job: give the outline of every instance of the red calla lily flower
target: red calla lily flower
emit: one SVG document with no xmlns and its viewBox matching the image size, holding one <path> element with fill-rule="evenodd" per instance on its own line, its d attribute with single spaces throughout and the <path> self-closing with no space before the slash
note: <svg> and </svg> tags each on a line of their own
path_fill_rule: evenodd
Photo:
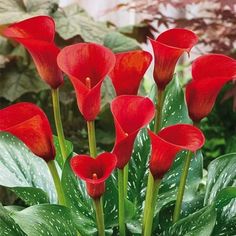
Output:
<svg viewBox="0 0 236 236">
<path fill-rule="evenodd" d="M 205 141 L 204 135 L 202 133 L 198 128 L 192 125 L 184 124 L 176 124 L 178 125 L 173 125 L 162 129 L 158 134 L 154 134 L 152 131 L 148 130 L 151 141 L 152 150 L 151 153 L 150 166 L 150 170 L 155 180 L 156 179 L 162 179 L 163 177 L 168 171 L 171 167 L 177 153 L 182 150 L 189 150 L 194 152 L 202 147 Z"/>
<path fill-rule="evenodd" d="M 236 77 L 236 61 L 229 57 L 223 55 L 217 54 L 210 54 L 208 55 L 200 56 L 193 62 L 192 67 L 192 81 L 186 85 L 186 100 L 188 108 L 189 116 L 194 122 L 198 122 L 205 117 L 210 113 L 213 107 L 218 94 L 223 86 L 228 82 Z"/>
<path fill-rule="evenodd" d="M 84 117 L 86 121 L 91 121 L 95 119 L 98 114 L 100 110 L 100 106 L 101 96 L 100 92 L 102 83 L 106 76 L 113 68 L 115 64 L 115 56 L 112 51 L 105 47 L 97 44 L 91 43 L 80 43 L 74 45 L 63 48 L 61 52 L 59 53 L 57 61 L 59 66 L 69 77 L 75 89 L 77 97 L 77 103 L 80 111 Z"/>
<path fill-rule="evenodd" d="M 56 58 L 60 50 L 56 46 L 54 43 L 55 28 L 55 24 L 52 18 L 47 16 L 37 16 L 13 24 L 6 28 L 3 33 L 5 36 L 14 40 L 21 44 L 28 50 L 31 55 L 33 59 L 39 74 L 44 81 L 51 87 L 54 89 L 58 88 L 63 82 L 63 78 L 62 73 L 58 67 L 56 62 Z"/>
<path fill-rule="evenodd" d="M 18 103 L 5 108 L 0 110 L 0 131 L 8 132 L 12 134 L 18 138 L 28 146 L 28 147 L 33 153 L 42 158 L 47 162 L 55 158 L 55 151 L 53 141 L 52 133 L 49 122 L 46 116 L 42 110 L 34 104 L 30 103 L 22 102 L 23 103 Z"/>
<path fill-rule="evenodd" d="M 94 199 L 99 198 L 102 196 L 105 191 L 105 183 L 106 179 L 108 179 L 115 167 L 117 162 L 117 160 L 116 156 L 110 153 L 103 153 L 96 157 L 95 159 L 89 156 L 85 155 L 78 155 L 72 158 L 70 162 L 71 167 L 75 174 L 86 182 L 87 191 L 90 197 Z"/>
<path fill-rule="evenodd" d="M 158 36 L 156 40 L 150 39 L 153 48 L 155 59 L 154 74 L 153 72 L 154 79 L 157 85 L 159 90 L 164 90 L 167 84 L 172 80 L 176 64 L 180 56 L 185 52 L 189 53 L 193 46 L 197 43 L 198 39 L 196 35 L 190 30 L 182 29 L 174 28 L 176 29 L 171 29 L 164 32 Z"/>
<path fill-rule="evenodd" d="M 116 132 L 116 139 L 114 147 L 112 152 L 117 156 L 117 168 L 122 169 L 129 161 L 131 157 L 134 142 L 137 135 L 141 128 L 145 127 L 153 118 L 155 114 L 155 107 L 152 101 L 148 98 L 132 95 L 121 95 L 113 100 L 111 104 L 111 111 L 113 115 Z"/>
<path fill-rule="evenodd" d="M 115 89 L 117 95 L 137 95 L 140 83 L 143 77 L 151 62 L 152 58 L 151 54 L 148 52 L 140 50 L 135 51 L 127 52 L 116 54 L 116 63 L 114 68 L 110 74 L 109 75 L 111 79 Z"/>
</svg>

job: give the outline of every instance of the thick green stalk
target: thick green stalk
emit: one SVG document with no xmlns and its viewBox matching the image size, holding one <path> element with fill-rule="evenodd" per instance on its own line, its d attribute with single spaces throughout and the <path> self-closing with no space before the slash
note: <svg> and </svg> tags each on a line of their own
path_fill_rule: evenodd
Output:
<svg viewBox="0 0 236 236">
<path fill-rule="evenodd" d="M 63 190 L 61 184 L 60 180 L 55 164 L 55 163 L 52 159 L 52 161 L 47 162 L 47 164 L 51 173 L 57 193 L 58 199 L 58 201 L 60 205 L 65 205 L 66 207 L 66 202 Z"/>
<path fill-rule="evenodd" d="M 89 144 L 90 153 L 91 157 L 95 158 L 97 156 L 96 145 L 96 140 L 95 129 L 95 125 L 94 121 L 87 121 L 88 136 Z"/>
<path fill-rule="evenodd" d="M 162 113 L 164 101 L 165 90 L 158 90 L 157 95 L 157 100 L 156 111 L 154 127 L 154 132 L 157 133 L 161 129 L 162 123 L 161 124 L 162 117 Z M 151 203 L 150 202 L 151 197 L 150 195 L 152 191 L 154 185 L 154 181 L 153 177 L 150 172 L 149 172 L 147 188 L 146 193 L 145 203 L 143 219 L 143 230 L 144 230 L 146 223 L 146 219 L 147 215 L 148 207 Z"/>
<path fill-rule="evenodd" d="M 103 204 L 102 197 L 98 198 L 100 199 L 93 199 L 95 211 L 96 212 L 96 216 L 98 232 L 98 236 L 105 236 L 105 230 L 104 221 Z"/>
<path fill-rule="evenodd" d="M 154 184 L 152 188 L 151 187 L 150 198 L 150 203 L 151 203 L 148 207 L 146 220 L 146 224 L 143 235 L 146 236 L 151 236 L 152 234 L 152 227 L 154 214 L 157 198 L 159 188 L 161 181 L 162 180 L 158 179 L 154 181 Z"/>
<path fill-rule="evenodd" d="M 66 147 L 65 140 L 62 123 L 61 118 L 60 108 L 59 99 L 59 90 L 58 88 L 56 89 L 51 89 L 52 95 L 53 108 L 54 116 L 55 123 L 58 137 L 58 139 L 61 151 L 62 156 L 64 160 L 64 162 L 67 158 L 67 152 Z"/>
<path fill-rule="evenodd" d="M 129 164 L 127 164 L 124 168 L 124 197 L 127 198 L 127 194 L 128 182 L 128 176 Z"/>
<path fill-rule="evenodd" d="M 124 219 L 125 215 L 125 206 L 124 201 L 125 203 L 124 188 L 124 170 L 122 169 L 118 169 L 118 183 L 119 201 L 119 235 L 121 236 L 125 236 L 125 223 Z"/>
<path fill-rule="evenodd" d="M 192 152 L 190 151 L 188 151 L 187 156 L 186 155 L 183 169 L 178 190 L 176 202 L 173 217 L 173 221 L 174 223 L 178 221 L 180 216 L 182 203 L 183 199 L 183 198 L 185 187 L 187 177 L 190 165 L 192 156 Z"/>
</svg>

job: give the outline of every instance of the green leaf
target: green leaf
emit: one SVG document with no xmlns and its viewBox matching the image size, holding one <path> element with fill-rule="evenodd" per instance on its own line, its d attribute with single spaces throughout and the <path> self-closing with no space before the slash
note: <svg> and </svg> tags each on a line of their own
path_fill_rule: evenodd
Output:
<svg viewBox="0 0 236 236">
<path fill-rule="evenodd" d="M 210 236 L 214 227 L 216 220 L 216 213 L 214 204 L 213 204 L 202 209 L 187 217 L 182 219 L 176 223 L 171 227 L 162 233 L 161 236 Z"/>
<path fill-rule="evenodd" d="M 33 16 L 42 15 L 48 15 L 50 14 L 57 9 L 58 5 L 58 0 L 43 0 L 45 1 L 39 0 L 26 0 L 28 1 L 20 0 L 10 0 L 6 1 L 4 0 L 0 0 L 0 12 L 1 24 L 7 24 L 22 20 Z"/>
<path fill-rule="evenodd" d="M 111 32 L 107 34 L 104 39 L 104 46 L 108 47 L 109 48 L 115 53 L 116 53 L 135 50 L 140 49 L 140 46 L 137 41 L 122 34 L 118 32 Z"/>
<path fill-rule="evenodd" d="M 44 205 L 36 205 L 25 209 L 21 211 L 11 212 L 11 216 L 15 221 L 27 235 L 32 236 L 43 236 L 47 235 L 54 236 L 62 235 L 73 236 L 77 236 L 77 231 L 73 214 L 67 207 L 56 205 L 42 204 Z"/>
<path fill-rule="evenodd" d="M 221 235 L 226 235 L 224 236 L 232 235 L 236 234 L 236 210 L 235 212 L 236 204 L 236 200 L 231 198 L 235 198 L 235 188 L 231 188 L 236 186 L 236 171 L 235 173 L 236 165 L 236 153 L 232 153 L 219 157 L 210 163 L 208 170 L 208 177 L 205 198 L 205 204 L 208 205 L 215 201 L 217 202 L 216 205 L 218 208 L 217 220 L 217 224 L 214 230 L 214 236 Z"/>
<path fill-rule="evenodd" d="M 57 202 L 57 199 L 53 181 L 45 161 L 31 153 L 27 147 L 19 140 L 15 137 L 8 133 L 0 132 L 0 185 L 5 186 L 10 188 L 14 191 L 27 203 L 31 205 L 33 204 L 46 203 L 49 201 L 53 203 Z"/>
<path fill-rule="evenodd" d="M 22 95 L 26 93 L 33 92 L 37 93 L 48 88 L 48 86 L 37 76 L 37 72 L 33 69 L 26 68 L 22 70 L 16 70 L 16 68 L 8 67 L 3 71 L 1 75 L 0 82 L 1 86 L 0 87 L 0 97 L 3 97 L 11 102 L 15 101 L 18 98 Z"/>
<path fill-rule="evenodd" d="M 58 138 L 57 136 L 53 136 L 55 149 L 56 149 L 56 156 L 55 158 L 61 168 L 63 167 L 64 163 L 64 159 L 63 159 L 60 147 Z M 68 156 L 68 157 L 72 155 L 73 153 L 73 146 L 72 142 L 71 142 L 67 140 L 66 139 L 65 143 Z"/>
<path fill-rule="evenodd" d="M 0 205 L 0 235 L 3 236 L 8 236 L 10 235 L 15 236 L 27 236 L 21 229 L 17 223 L 10 217 L 9 212 Z"/>
<path fill-rule="evenodd" d="M 102 43 L 104 37 L 109 31 L 105 23 L 97 22 L 95 21 L 90 17 L 88 15 L 85 11 L 80 8 L 78 4 L 72 4 L 56 12 L 54 15 L 55 20 L 56 24 L 56 29 L 59 34 L 63 39 L 67 40 L 79 35 L 81 36 L 84 41 L 89 42 L 93 42 Z"/>
</svg>

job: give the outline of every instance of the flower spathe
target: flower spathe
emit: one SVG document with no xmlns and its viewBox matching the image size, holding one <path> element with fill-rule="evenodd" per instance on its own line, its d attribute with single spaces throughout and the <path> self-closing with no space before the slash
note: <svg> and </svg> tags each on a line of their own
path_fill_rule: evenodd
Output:
<svg viewBox="0 0 236 236">
<path fill-rule="evenodd" d="M 186 89 L 186 100 L 188 108 L 189 116 L 194 122 L 198 122 L 205 117 L 210 113 L 215 103 L 215 101 L 222 87 L 228 82 L 236 77 L 236 61 L 233 59 L 224 55 L 218 54 L 210 54 L 198 57 L 192 64 L 192 80 L 187 84 Z"/>
<path fill-rule="evenodd" d="M 152 57 L 150 53 L 145 51 L 139 50 L 135 50 L 137 51 L 133 51 L 121 53 L 116 54 L 116 62 L 115 66 L 109 75 L 111 79 L 115 89 L 117 96 L 122 95 L 137 95 L 140 83 L 142 79 L 152 60 Z"/>
<path fill-rule="evenodd" d="M 162 179 L 163 177 L 168 171 L 171 167 L 177 153 L 182 150 L 188 150 L 194 152 L 202 147 L 205 141 L 204 135 L 202 133 L 198 128 L 192 125 L 184 124 L 176 124 L 178 125 L 173 125 L 162 129 L 158 134 L 154 134 L 151 130 L 148 131 L 151 141 L 151 152 L 150 165 L 149 167 L 154 179 Z"/>
<path fill-rule="evenodd" d="M 51 88 L 55 89 L 59 87 L 63 82 L 63 76 L 57 64 L 56 59 L 60 49 L 56 46 L 54 42 L 55 28 L 55 24 L 52 18 L 48 16 L 37 16 L 12 24 L 4 30 L 3 35 L 21 44 L 28 50 L 32 57 L 34 61 L 36 67 L 40 76 Z"/>
<path fill-rule="evenodd" d="M 102 196 L 105 191 L 105 183 L 106 179 L 108 179 L 115 167 L 117 162 L 117 158 L 114 154 L 105 152 L 101 154 L 95 158 L 93 158 L 87 155 L 78 155 L 72 158 L 70 162 L 71 167 L 72 169 L 75 174 L 86 182 L 86 185 L 87 191 L 90 197 L 94 199 L 99 198 Z"/>
<path fill-rule="evenodd" d="M 112 152 L 117 156 L 117 168 L 123 169 L 129 161 L 131 157 L 134 142 L 137 135 L 141 128 L 145 127 L 153 118 L 155 114 L 155 107 L 153 103 L 149 98 L 145 97 L 138 96 L 132 95 L 121 95 L 114 99 L 111 103 L 111 111 L 113 115 L 116 133 L 116 138 L 114 147 Z"/>
<path fill-rule="evenodd" d="M 93 121 L 96 117 L 100 111 L 101 91 L 101 86 L 103 81 L 108 74 L 113 68 L 115 64 L 115 56 L 110 49 L 100 45 L 93 43 L 79 43 L 63 48 L 59 54 L 57 60 L 59 66 L 69 77 L 75 89 L 76 94 L 77 98 L 77 103 L 80 111 L 86 121 Z"/>
<path fill-rule="evenodd" d="M 176 64 L 181 55 L 185 52 L 189 53 L 194 45 L 197 43 L 198 39 L 196 35 L 191 31 L 186 29 L 177 28 L 171 29 L 164 32 L 159 35 L 156 40 L 150 39 L 153 48 L 155 64 L 154 62 L 154 70 L 153 74 L 155 82 L 159 90 L 164 90 L 167 84 L 172 80 Z"/>
<path fill-rule="evenodd" d="M 53 138 L 52 133 L 49 122 L 46 116 L 42 110 L 34 104 L 30 103 L 23 102 L 12 105 L 0 110 L 0 131 L 8 132 L 12 134 L 18 138 L 25 143 L 28 148 L 35 154 L 43 159 L 48 162 L 49 161 L 54 160 L 55 156 L 55 150 L 53 142 Z"/>
</svg>

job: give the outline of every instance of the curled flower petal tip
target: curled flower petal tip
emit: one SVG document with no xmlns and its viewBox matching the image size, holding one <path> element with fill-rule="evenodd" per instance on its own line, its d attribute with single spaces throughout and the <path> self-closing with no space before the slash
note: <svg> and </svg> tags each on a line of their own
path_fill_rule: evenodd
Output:
<svg viewBox="0 0 236 236">
<path fill-rule="evenodd" d="M 176 64 L 181 55 L 185 52 L 189 53 L 194 45 L 198 42 L 198 37 L 191 31 L 186 29 L 174 28 L 176 29 L 171 29 L 164 32 L 159 35 L 156 40 L 150 39 L 151 44 L 153 48 L 155 62 L 154 65 L 154 70 L 153 74 L 155 82 L 160 90 L 164 90 L 167 84 L 172 80 Z"/>
<path fill-rule="evenodd" d="M 55 45 L 54 41 L 55 31 L 55 24 L 52 18 L 48 16 L 37 16 L 13 24 L 6 28 L 3 33 L 5 36 L 21 44 L 28 50 L 32 57 L 34 61 L 36 67 L 40 76 L 51 88 L 55 89 L 59 87 L 63 82 L 63 77 L 62 73 L 57 65 L 56 59 L 59 52 L 59 48 Z"/>
<path fill-rule="evenodd" d="M 117 159 L 115 155 L 111 153 L 103 153 L 96 157 L 95 159 L 89 156 L 85 155 L 78 155 L 72 158 L 70 162 L 71 167 L 73 171 L 75 174 L 86 182 L 87 191 L 90 197 L 91 197 L 95 199 L 101 197 L 105 191 L 105 183 L 106 179 L 108 179 L 112 172 L 115 168 L 117 161 Z"/>
<path fill-rule="evenodd" d="M 187 84 L 186 89 L 186 101 L 190 118 L 195 122 L 199 122 L 210 113 L 215 103 L 217 97 L 220 91 L 225 84 L 230 81 L 236 78 L 236 61 L 233 59 L 224 55 L 218 54 L 209 54 L 202 56 L 198 57 L 192 64 L 192 80 Z"/>
<path fill-rule="evenodd" d="M 18 138 L 25 143 L 32 152 L 43 159 L 48 162 L 49 161 L 54 160 L 55 156 L 55 150 L 53 142 L 53 138 L 52 133 L 49 122 L 46 116 L 42 110 L 34 104 L 30 103 L 22 102 L 23 103 L 18 103 L 5 108 L 0 111 L 0 131 L 8 132 L 12 134 Z"/>
<path fill-rule="evenodd" d="M 77 102 L 79 109 L 81 113 L 87 121 L 91 121 L 95 119 L 98 114 L 100 110 L 101 94 L 101 86 L 103 81 L 108 74 L 113 68 L 115 64 L 115 56 L 110 49 L 100 45 L 93 43 L 79 43 L 63 48 L 59 54 L 57 60 L 59 66 L 69 77 L 75 89 L 76 94 L 77 98 Z"/>
<path fill-rule="evenodd" d="M 115 89 L 117 96 L 122 95 L 137 95 L 140 84 L 141 81 L 152 60 L 152 55 L 148 52 L 140 50 L 135 50 L 137 51 L 133 51 L 121 53 L 116 54 L 116 62 L 115 66 L 109 75 L 111 79 Z"/>
<path fill-rule="evenodd" d="M 150 170 L 155 180 L 156 179 L 162 179 L 165 174 L 166 174 L 171 167 L 177 153 L 182 150 L 188 150 L 194 152 L 201 148 L 204 144 L 205 140 L 204 136 L 200 130 L 192 125 L 184 124 L 180 124 L 176 125 L 172 125 L 161 130 L 158 134 L 154 134 L 151 130 L 148 131 L 151 141 L 151 146 L 152 148 L 150 162 Z"/>
<path fill-rule="evenodd" d="M 154 118 L 155 112 L 155 107 L 152 101 L 148 98 L 139 96 L 131 95 L 121 95 L 114 99 L 111 103 L 111 111 L 113 115 L 116 133 L 116 139 L 114 147 L 112 152 L 117 156 L 117 168 L 122 169 L 129 161 L 131 157 L 132 152 L 135 139 L 140 129 L 148 125 L 150 121 Z"/>
</svg>

